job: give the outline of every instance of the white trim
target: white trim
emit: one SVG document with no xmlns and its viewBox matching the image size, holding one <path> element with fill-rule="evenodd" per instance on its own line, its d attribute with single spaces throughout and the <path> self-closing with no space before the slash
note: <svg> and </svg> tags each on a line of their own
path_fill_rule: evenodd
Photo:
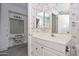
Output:
<svg viewBox="0 0 79 59">
<path fill-rule="evenodd" d="M 28 6 L 28 55 L 31 56 L 31 3 L 29 3 Z"/>
</svg>

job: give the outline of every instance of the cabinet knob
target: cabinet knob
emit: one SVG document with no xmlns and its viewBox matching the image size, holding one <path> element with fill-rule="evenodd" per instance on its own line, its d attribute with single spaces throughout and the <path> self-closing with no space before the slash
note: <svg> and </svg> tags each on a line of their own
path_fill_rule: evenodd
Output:
<svg viewBox="0 0 79 59">
<path fill-rule="evenodd" d="M 41 48 L 43 48 L 42 46 Z"/>
<path fill-rule="evenodd" d="M 70 50 L 68 46 L 66 46 L 66 52 L 69 52 Z"/>
<path fill-rule="evenodd" d="M 36 50 L 38 49 L 37 47 Z"/>
</svg>

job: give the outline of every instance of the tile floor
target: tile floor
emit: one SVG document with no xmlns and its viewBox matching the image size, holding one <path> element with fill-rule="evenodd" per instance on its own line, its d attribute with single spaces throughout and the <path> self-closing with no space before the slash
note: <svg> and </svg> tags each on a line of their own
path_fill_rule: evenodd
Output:
<svg viewBox="0 0 79 59">
<path fill-rule="evenodd" d="M 28 52 L 27 54 L 27 48 L 28 50 L 27 45 L 28 44 L 22 44 L 17 46 L 11 47 L 6 51 L 2 51 L 0 52 L 0 56 L 27 56 Z"/>
</svg>

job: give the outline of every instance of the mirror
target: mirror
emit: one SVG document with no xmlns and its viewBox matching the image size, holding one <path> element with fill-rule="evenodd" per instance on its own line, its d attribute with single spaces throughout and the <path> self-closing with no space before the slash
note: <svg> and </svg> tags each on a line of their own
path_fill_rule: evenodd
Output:
<svg viewBox="0 0 79 59">
<path fill-rule="evenodd" d="M 68 14 L 64 14 L 60 15 L 62 14 L 56 15 L 52 14 L 52 33 L 69 33 L 69 15 Z"/>
<path fill-rule="evenodd" d="M 42 11 L 37 11 L 36 16 L 36 28 L 39 30 L 44 32 L 48 30 L 46 29 L 49 29 L 50 25 L 50 18 L 49 14 L 46 13 Z"/>
<path fill-rule="evenodd" d="M 45 32 L 49 32 L 50 31 L 50 27 L 52 26 L 52 30 L 51 28 L 52 33 L 69 33 L 69 15 L 67 14 L 58 14 L 56 15 L 52 13 L 52 22 L 50 22 L 50 15 L 48 13 L 41 11 L 37 11 L 36 16 L 36 28 L 37 30 Z M 52 24 L 53 25 L 51 25 L 51 24 Z"/>
<path fill-rule="evenodd" d="M 36 10 L 36 21 L 35 30 L 36 28 L 39 32 L 39 30 L 43 32 L 45 32 L 49 33 L 47 32 L 52 33 L 60 33 L 65 34 L 69 33 L 69 4 L 56 4 L 52 9 L 52 11 L 50 15 L 49 13 L 51 12 L 46 13 L 48 12 L 44 11 Z"/>
</svg>

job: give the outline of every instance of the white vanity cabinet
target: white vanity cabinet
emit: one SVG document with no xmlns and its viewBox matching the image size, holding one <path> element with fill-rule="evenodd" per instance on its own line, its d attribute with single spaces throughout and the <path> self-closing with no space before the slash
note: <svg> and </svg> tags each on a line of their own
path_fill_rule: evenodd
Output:
<svg viewBox="0 0 79 59">
<path fill-rule="evenodd" d="M 35 37 L 32 37 L 32 40 L 31 43 L 32 41 L 31 46 L 31 55 L 34 56 L 65 56 L 70 54 L 69 48 L 71 47 L 68 45 L 69 44 L 71 43 L 67 43 L 67 45 L 66 45 L 59 43 L 51 41 L 49 41 Z M 66 52 L 67 46 L 68 48 L 68 52 Z"/>
</svg>

